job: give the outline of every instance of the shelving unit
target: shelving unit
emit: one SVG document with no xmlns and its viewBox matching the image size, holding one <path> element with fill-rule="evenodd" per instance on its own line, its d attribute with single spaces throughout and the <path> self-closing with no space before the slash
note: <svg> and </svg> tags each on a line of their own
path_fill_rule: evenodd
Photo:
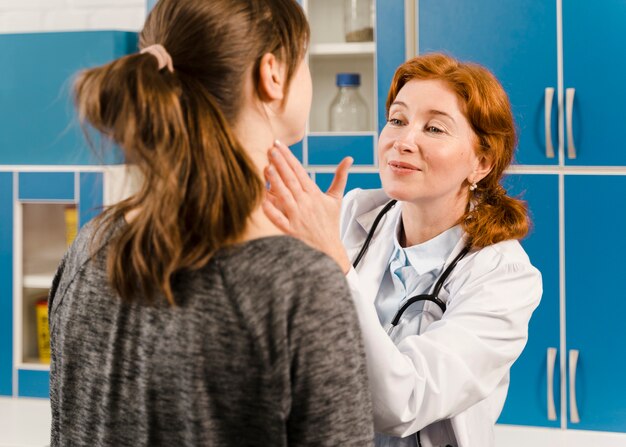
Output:
<svg viewBox="0 0 626 447">
<path fill-rule="evenodd" d="M 329 107 L 337 92 L 335 80 L 337 73 L 358 73 L 361 77 L 361 85 L 359 90 L 367 105 L 369 128 L 372 132 L 376 131 L 377 103 L 376 89 L 377 85 L 376 74 L 376 41 L 364 42 L 346 42 L 344 30 L 343 2 L 334 0 L 304 0 L 303 5 L 311 24 L 311 43 L 309 51 L 309 64 L 312 76 L 314 94 L 312 104 L 309 125 L 310 133 L 327 133 L 334 134 L 329 132 Z M 372 23 L 375 23 L 374 17 L 375 13 L 372 6 Z"/>
<path fill-rule="evenodd" d="M 22 336 L 16 338 L 15 363 L 19 369 L 46 370 L 50 366 L 39 359 L 38 338 L 35 310 L 37 302 L 47 298 L 54 274 L 67 248 L 67 232 L 77 229 L 67 227 L 77 223 L 66 220 L 66 212 L 69 207 L 75 209 L 76 205 L 71 202 L 33 202 L 19 203 L 15 213 L 16 227 L 19 231 L 16 246 L 23 248 L 15 253 L 16 261 L 15 284 L 20 286 L 15 289 L 17 306 L 15 315 L 16 333 Z"/>
<path fill-rule="evenodd" d="M 49 394 L 49 365 L 40 361 L 37 325 L 46 316 L 36 312 L 36 303 L 49 294 L 54 274 L 67 248 L 66 223 L 66 206 L 75 206 L 71 217 L 77 226 L 85 224 L 100 212 L 103 204 L 111 203 L 128 188 L 123 181 L 125 168 L 112 167 L 122 162 L 121 153 L 115 150 L 100 155 L 88 148 L 73 105 L 72 80 L 75 73 L 137 51 L 137 33 L 111 30 L 13 34 L 0 34 L 0 64 L 8 70 L 4 77 L 3 102 L 7 106 L 0 109 L 0 116 L 4 125 L 2 142 L 0 146 L 0 396 L 47 398 Z M 41 65 L 46 66 L 46 76 L 41 76 Z"/>
</svg>

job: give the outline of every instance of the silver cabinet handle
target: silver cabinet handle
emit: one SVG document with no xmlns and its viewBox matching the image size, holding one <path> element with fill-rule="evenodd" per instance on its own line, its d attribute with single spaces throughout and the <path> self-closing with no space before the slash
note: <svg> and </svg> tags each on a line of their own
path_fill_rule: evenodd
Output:
<svg viewBox="0 0 626 447">
<path fill-rule="evenodd" d="M 556 420 L 557 418 L 555 406 L 553 381 L 554 377 L 554 370 L 556 358 L 557 350 L 556 348 L 550 347 L 547 351 L 547 402 L 548 420 Z"/>
<path fill-rule="evenodd" d="M 576 392 L 576 373 L 577 365 L 579 354 L 579 350 L 569 350 L 569 385 L 570 419 L 570 423 L 579 423 L 580 421 L 577 405 Z"/>
<path fill-rule="evenodd" d="M 554 158 L 555 156 L 552 140 L 551 127 L 552 106 L 554 94 L 554 87 L 546 87 L 545 90 L 544 112 L 545 124 L 545 142 L 546 158 Z"/>
<path fill-rule="evenodd" d="M 576 159 L 576 148 L 574 143 L 573 128 L 573 109 L 575 92 L 575 88 L 566 88 L 566 121 L 568 144 L 567 150 L 568 152 L 568 159 Z"/>
</svg>

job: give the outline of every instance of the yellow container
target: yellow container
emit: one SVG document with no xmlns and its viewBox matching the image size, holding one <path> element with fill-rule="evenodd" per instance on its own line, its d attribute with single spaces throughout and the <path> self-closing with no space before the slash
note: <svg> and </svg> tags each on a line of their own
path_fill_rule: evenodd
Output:
<svg viewBox="0 0 626 447">
<path fill-rule="evenodd" d="M 36 320 L 39 360 L 43 363 L 50 363 L 50 338 L 48 318 L 48 304 L 47 299 L 41 299 L 36 304 Z"/>
<path fill-rule="evenodd" d="M 77 235 L 78 227 L 78 211 L 76 205 L 68 205 L 65 209 L 65 221 L 66 237 L 66 241 L 68 248 L 72 243 Z"/>
</svg>

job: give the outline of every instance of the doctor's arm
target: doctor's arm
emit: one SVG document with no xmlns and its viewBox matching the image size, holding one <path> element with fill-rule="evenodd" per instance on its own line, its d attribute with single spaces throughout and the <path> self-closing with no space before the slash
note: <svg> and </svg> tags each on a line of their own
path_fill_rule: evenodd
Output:
<svg viewBox="0 0 626 447">
<path fill-rule="evenodd" d="M 459 287 L 452 287 L 447 310 L 442 320 L 434 323 L 420 336 L 408 336 L 396 346 L 381 327 L 373 303 L 362 301 L 357 272 L 352 269 L 347 276 L 355 301 L 366 348 L 368 373 L 373 402 L 376 430 L 397 436 L 407 436 L 436 421 L 452 417 L 489 396 L 501 382 L 525 346 L 529 319 L 541 296 L 541 281 L 539 272 L 529 264 L 521 263 L 499 264 L 491 270 L 478 273 L 471 271 L 457 272 Z"/>
</svg>

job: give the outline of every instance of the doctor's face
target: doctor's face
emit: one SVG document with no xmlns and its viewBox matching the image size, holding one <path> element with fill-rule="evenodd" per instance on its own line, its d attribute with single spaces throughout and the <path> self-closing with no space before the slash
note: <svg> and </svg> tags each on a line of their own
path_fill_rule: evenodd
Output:
<svg viewBox="0 0 626 447">
<path fill-rule="evenodd" d="M 411 80 L 402 87 L 390 108 L 388 121 L 380 135 L 378 146 L 379 164 L 380 175 L 383 187 L 388 196 L 394 199 L 418 204 L 449 205 L 454 209 L 464 208 L 468 200 L 468 179 L 479 182 L 480 178 L 473 178 L 473 172 L 480 166 L 479 159 L 475 153 L 474 146 L 477 139 L 468 121 L 462 113 L 460 100 L 447 84 L 439 80 Z"/>
</svg>

